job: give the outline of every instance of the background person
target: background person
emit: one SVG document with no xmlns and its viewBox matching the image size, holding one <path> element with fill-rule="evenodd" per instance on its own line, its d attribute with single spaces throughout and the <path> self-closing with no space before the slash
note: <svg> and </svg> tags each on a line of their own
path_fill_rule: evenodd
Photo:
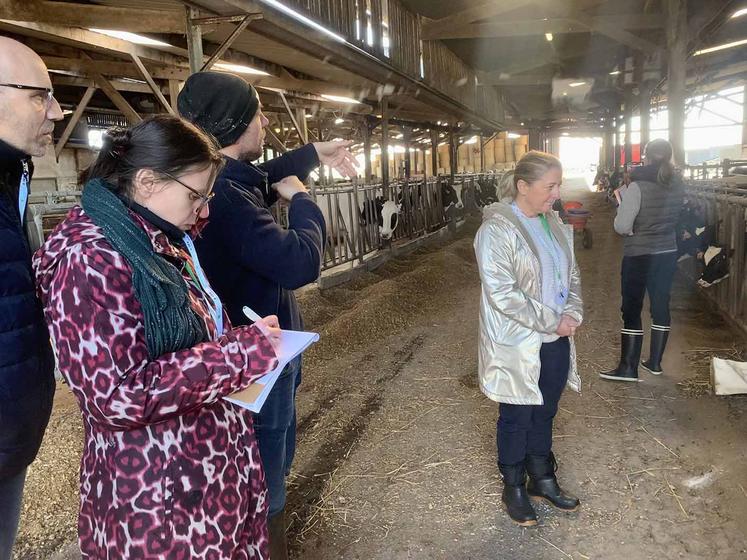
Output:
<svg viewBox="0 0 747 560">
<path fill-rule="evenodd" d="M 482 285 L 479 338 L 479 376 L 481 389 L 489 399 L 500 402 L 497 429 L 498 464 L 504 483 L 502 499 L 512 520 L 522 525 L 535 525 L 538 519 L 528 496 L 546 500 L 559 509 L 573 512 L 579 505 L 579 500 L 563 492 L 558 485 L 555 472 L 557 464 L 552 449 L 552 428 L 561 395 L 566 384 L 579 392 L 581 383 L 577 371 L 572 337 L 583 318 L 579 273 L 573 251 L 573 231 L 562 224 L 551 208 L 558 197 L 563 174 L 560 161 L 550 154 L 532 151 L 521 158 L 514 171 L 514 197 L 512 202 L 495 204 L 485 209 L 483 220 L 474 244 Z"/>
<path fill-rule="evenodd" d="M 618 198 L 620 202 L 614 224 L 615 231 L 625 237 L 621 276 L 622 309 L 621 354 L 617 368 L 598 374 L 603 378 L 616 381 L 638 381 L 638 367 L 644 335 L 641 316 L 645 294 L 649 295 L 652 322 L 649 359 L 641 362 L 641 366 L 657 376 L 662 373 L 661 361 L 666 346 L 671 324 L 669 305 L 671 288 L 677 261 L 677 247 L 676 232 L 684 200 L 684 189 L 681 179 L 675 172 L 672 162 L 672 148 L 667 140 L 655 139 L 646 144 L 644 160 L 645 165 L 632 169 L 631 182 Z"/>
<path fill-rule="evenodd" d="M 54 123 L 63 117 L 59 104 L 53 96 L 51 83 L 45 64 L 39 56 L 22 43 L 0 36 L 0 560 L 10 559 L 17 532 L 27 467 L 36 457 L 51 412 L 54 392 L 54 363 L 39 301 L 36 297 L 29 242 L 24 228 L 29 188 L 34 168 L 31 156 L 42 157 L 53 142 Z"/>
</svg>

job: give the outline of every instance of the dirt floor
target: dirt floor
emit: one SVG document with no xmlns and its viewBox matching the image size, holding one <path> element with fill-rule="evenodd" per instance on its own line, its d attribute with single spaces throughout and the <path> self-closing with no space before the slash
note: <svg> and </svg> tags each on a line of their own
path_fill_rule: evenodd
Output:
<svg viewBox="0 0 747 560">
<path fill-rule="evenodd" d="M 479 286 L 471 243 L 477 223 L 467 223 L 455 240 L 396 260 L 350 284 L 323 292 L 308 289 L 300 297 L 308 325 L 322 334 L 321 342 L 307 353 L 299 402 L 299 448 L 289 486 L 290 535 L 293 557 L 304 560 L 521 559 L 656 559 L 747 558 L 747 397 L 716 397 L 709 394 L 708 367 L 710 356 L 739 357 L 746 343 L 682 278 L 678 278 L 673 301 L 674 327 L 661 378 L 641 372 L 643 383 L 619 385 L 597 378 L 596 371 L 615 364 L 618 345 L 620 241 L 611 230 L 612 211 L 600 195 L 590 193 L 576 180 L 568 180 L 564 198 L 582 200 L 593 212 L 594 249 L 577 249 L 583 277 L 586 321 L 577 337 L 583 394 L 565 393 L 556 423 L 554 448 L 560 463 L 559 478 L 568 490 L 580 496 L 583 506 L 576 514 L 564 514 L 540 505 L 541 525 L 523 529 L 510 523 L 500 504 L 501 485 L 495 462 L 495 424 L 498 408 L 477 389 L 476 340 Z M 53 416 L 39 460 L 31 467 L 16 558 L 74 558 L 77 467 L 82 435 L 77 407 L 64 387 L 59 390 Z"/>
</svg>

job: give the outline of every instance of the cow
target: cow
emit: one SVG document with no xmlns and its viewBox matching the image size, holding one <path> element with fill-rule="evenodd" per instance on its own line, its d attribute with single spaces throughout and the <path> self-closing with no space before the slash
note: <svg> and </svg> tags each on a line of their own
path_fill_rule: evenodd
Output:
<svg viewBox="0 0 747 560">
<path fill-rule="evenodd" d="M 378 225 L 380 237 L 386 240 L 391 239 L 399 221 L 400 206 L 392 200 L 387 200 L 382 196 L 378 196 L 374 199 L 368 199 L 364 201 L 363 207 L 359 212 L 359 219 L 361 227 L 364 228 L 370 224 L 375 223 Z"/>
<path fill-rule="evenodd" d="M 477 183 L 476 202 L 481 207 L 485 207 L 498 201 L 498 197 L 496 193 L 496 186 L 494 180 L 492 177 L 483 177 L 478 179 Z"/>
<path fill-rule="evenodd" d="M 723 247 L 710 244 L 703 254 L 703 259 L 705 267 L 698 283 L 701 287 L 706 288 L 710 287 L 728 278 L 730 274 L 729 267 L 729 255 L 727 250 Z"/>
</svg>

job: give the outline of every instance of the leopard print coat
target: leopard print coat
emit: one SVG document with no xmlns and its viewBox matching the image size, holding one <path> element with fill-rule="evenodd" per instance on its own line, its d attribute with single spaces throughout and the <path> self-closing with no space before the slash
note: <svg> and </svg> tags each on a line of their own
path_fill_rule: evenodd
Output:
<svg viewBox="0 0 747 560">
<path fill-rule="evenodd" d="M 186 253 L 163 233 L 134 213 L 133 217 L 148 234 L 155 250 L 181 269 L 193 308 L 204 320 L 213 340 L 150 359 L 146 349 L 142 312 L 132 287 L 130 267 L 81 208 L 75 207 L 33 258 L 38 289 L 62 374 L 78 400 L 86 430 L 80 477 L 81 498 L 78 524 L 79 540 L 84 559 L 268 559 L 266 488 L 250 413 L 220 398 L 244 388 L 275 367 L 277 362 L 272 346 L 256 327 L 232 328 L 224 315 L 225 331 L 218 336 L 204 295 L 183 269 Z"/>
</svg>

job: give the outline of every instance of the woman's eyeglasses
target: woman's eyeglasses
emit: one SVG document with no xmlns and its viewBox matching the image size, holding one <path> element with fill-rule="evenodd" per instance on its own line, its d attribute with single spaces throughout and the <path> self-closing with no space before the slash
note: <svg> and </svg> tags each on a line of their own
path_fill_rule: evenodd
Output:
<svg viewBox="0 0 747 560">
<path fill-rule="evenodd" d="M 209 203 L 214 197 L 216 193 L 212 192 L 206 195 L 201 193 L 195 189 L 186 184 L 174 176 L 168 173 L 163 171 L 158 171 L 163 175 L 176 182 L 191 192 L 196 198 L 195 200 L 199 199 L 203 201 L 201 203 L 195 213 L 200 214 L 202 211 Z"/>
<path fill-rule="evenodd" d="M 45 108 L 48 109 L 52 105 L 54 98 L 54 92 L 53 88 L 49 88 L 19 84 L 7 83 L 0 83 L 0 86 L 13 88 L 21 90 L 39 91 L 44 94 L 39 96 L 43 103 Z"/>
</svg>

